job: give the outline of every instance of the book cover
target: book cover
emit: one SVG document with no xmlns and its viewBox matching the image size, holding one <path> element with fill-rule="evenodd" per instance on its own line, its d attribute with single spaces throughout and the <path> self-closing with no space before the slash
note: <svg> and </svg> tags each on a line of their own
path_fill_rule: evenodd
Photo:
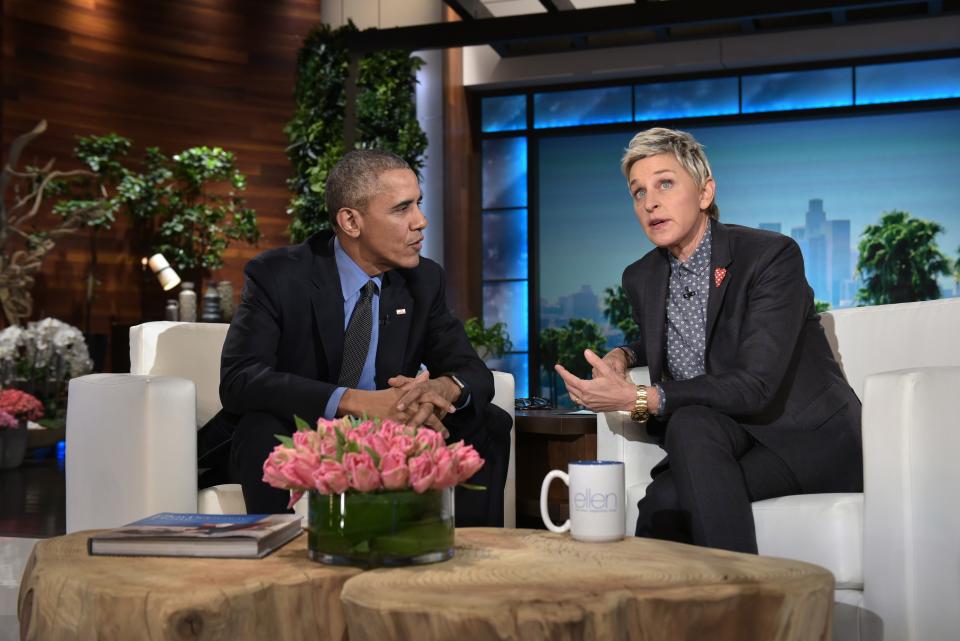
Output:
<svg viewBox="0 0 960 641">
<path fill-rule="evenodd" d="M 236 514 L 228 515 L 192 514 L 164 512 L 91 537 L 87 543 L 90 555 L 134 555 L 261 558 L 301 533 L 301 517 L 292 514 L 254 515 Z"/>
</svg>

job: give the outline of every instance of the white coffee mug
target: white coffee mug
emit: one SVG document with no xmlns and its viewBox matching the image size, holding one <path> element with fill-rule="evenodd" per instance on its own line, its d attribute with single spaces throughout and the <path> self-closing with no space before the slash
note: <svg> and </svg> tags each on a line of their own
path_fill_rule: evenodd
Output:
<svg viewBox="0 0 960 641">
<path fill-rule="evenodd" d="M 625 533 L 625 506 L 624 464 L 619 461 L 603 461 L 584 460 L 568 463 L 568 472 L 553 470 L 547 474 L 542 484 L 540 496 L 541 516 L 546 527 L 552 532 L 561 533 L 569 530 L 574 539 L 592 542 L 615 541 L 623 538 Z M 558 477 L 569 486 L 569 508 L 570 518 L 562 525 L 558 526 L 551 521 L 548 511 L 547 500 L 550 483 Z"/>
</svg>

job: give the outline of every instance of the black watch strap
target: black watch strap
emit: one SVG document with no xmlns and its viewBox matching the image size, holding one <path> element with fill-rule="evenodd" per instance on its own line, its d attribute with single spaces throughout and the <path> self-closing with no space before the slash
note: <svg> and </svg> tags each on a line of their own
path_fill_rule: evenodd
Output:
<svg viewBox="0 0 960 641">
<path fill-rule="evenodd" d="M 453 403 L 454 407 L 459 409 L 465 402 L 469 396 L 469 388 L 455 373 L 449 372 L 440 375 L 450 378 L 460 389 L 460 394 L 457 399 Z"/>
</svg>

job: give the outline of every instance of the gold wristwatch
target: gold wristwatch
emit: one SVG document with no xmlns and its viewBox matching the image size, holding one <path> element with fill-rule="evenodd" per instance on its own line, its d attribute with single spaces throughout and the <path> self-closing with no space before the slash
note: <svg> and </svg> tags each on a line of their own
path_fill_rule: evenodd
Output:
<svg viewBox="0 0 960 641">
<path fill-rule="evenodd" d="M 630 413 L 631 420 L 635 422 L 646 422 L 649 417 L 649 413 L 647 403 L 647 387 L 643 385 L 636 385 L 636 399 L 634 407 Z"/>
</svg>

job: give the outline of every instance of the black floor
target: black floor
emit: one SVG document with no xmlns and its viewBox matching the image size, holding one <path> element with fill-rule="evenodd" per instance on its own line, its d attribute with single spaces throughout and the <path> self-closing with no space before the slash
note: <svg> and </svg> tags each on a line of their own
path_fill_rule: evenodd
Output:
<svg viewBox="0 0 960 641">
<path fill-rule="evenodd" d="M 20 467 L 12 470 L 0 470 L 0 536 L 43 538 L 65 534 L 65 475 L 62 461 L 54 457 L 48 457 L 41 459 L 31 458 L 28 452 L 28 457 Z"/>
</svg>

